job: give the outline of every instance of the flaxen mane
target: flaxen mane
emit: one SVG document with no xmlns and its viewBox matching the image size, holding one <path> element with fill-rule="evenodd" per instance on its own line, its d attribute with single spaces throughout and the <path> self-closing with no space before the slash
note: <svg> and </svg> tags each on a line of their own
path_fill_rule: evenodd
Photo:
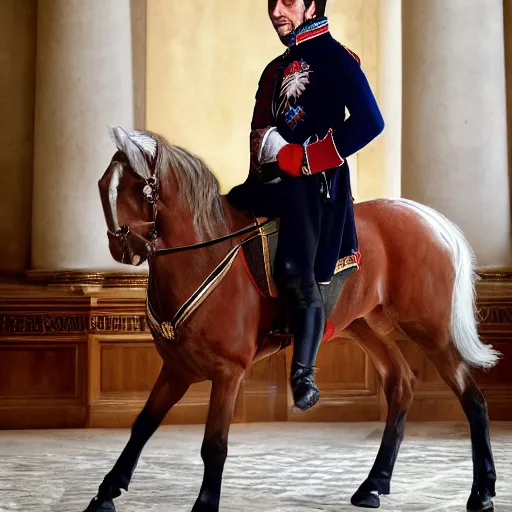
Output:
<svg viewBox="0 0 512 512">
<path fill-rule="evenodd" d="M 224 221 L 224 211 L 220 194 L 219 182 L 204 162 L 198 157 L 181 147 L 170 145 L 163 137 L 148 131 L 139 131 L 125 132 L 122 128 L 118 127 L 111 130 L 111 136 L 118 149 L 125 153 L 133 170 L 142 177 L 146 179 L 154 175 L 159 180 L 165 179 L 170 172 L 177 179 L 179 190 L 179 198 L 188 204 L 192 213 L 196 230 L 202 235 L 213 236 L 215 228 L 218 224 Z M 154 174 L 152 170 L 150 164 L 154 164 Z"/>
</svg>

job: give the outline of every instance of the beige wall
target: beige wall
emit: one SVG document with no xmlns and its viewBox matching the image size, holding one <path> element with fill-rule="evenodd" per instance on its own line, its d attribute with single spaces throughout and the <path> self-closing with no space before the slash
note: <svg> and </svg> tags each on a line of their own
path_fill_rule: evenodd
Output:
<svg viewBox="0 0 512 512">
<path fill-rule="evenodd" d="M 34 106 L 35 86 L 36 26 L 36 0 L 1 0 L 0 5 L 0 139 L 1 143 L 0 160 L 0 269 L 22 270 L 28 267 L 31 230 L 31 216 Z"/>
<path fill-rule="evenodd" d="M 284 50 L 268 20 L 265 1 L 239 0 L 235 2 L 192 0 L 181 2 L 166 0 L 148 0 L 147 25 L 148 43 L 147 66 L 147 127 L 166 136 L 171 143 L 181 145 L 203 157 L 219 178 L 224 192 L 245 179 L 248 169 L 249 129 L 257 83 L 266 64 Z M 378 0 L 330 0 L 328 11 L 333 36 L 360 55 L 364 69 L 376 93 L 379 73 L 379 17 Z M 359 185 L 354 178 L 354 192 L 359 199 L 382 193 L 379 183 L 382 148 L 373 144 L 351 160 L 353 175 L 359 174 Z"/>
<path fill-rule="evenodd" d="M 375 159 L 373 163 L 375 169 L 379 170 L 374 189 L 370 188 L 371 184 L 365 187 L 369 197 L 386 197 L 399 198 L 401 194 L 401 155 L 402 131 L 402 0 L 378 0 L 378 64 L 379 68 L 377 92 L 378 101 L 386 124 L 384 132 L 371 146 L 376 148 Z M 376 175 L 377 171 L 369 174 Z"/>
<path fill-rule="evenodd" d="M 133 79 L 134 117 L 134 127 L 138 129 L 145 129 L 146 117 L 146 65 L 147 37 L 146 33 L 147 21 L 146 17 L 147 11 L 147 0 L 130 0 L 131 20 L 132 61 Z"/>
</svg>

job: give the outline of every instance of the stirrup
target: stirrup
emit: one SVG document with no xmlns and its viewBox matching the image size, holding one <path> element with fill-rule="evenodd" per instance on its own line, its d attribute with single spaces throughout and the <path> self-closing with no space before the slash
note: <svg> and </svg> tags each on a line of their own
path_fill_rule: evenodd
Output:
<svg viewBox="0 0 512 512">
<path fill-rule="evenodd" d="M 291 335 L 290 331 L 289 320 L 288 312 L 286 310 L 284 313 L 276 318 L 274 323 L 270 326 L 269 336 L 279 335 L 280 336 L 289 336 Z"/>
</svg>

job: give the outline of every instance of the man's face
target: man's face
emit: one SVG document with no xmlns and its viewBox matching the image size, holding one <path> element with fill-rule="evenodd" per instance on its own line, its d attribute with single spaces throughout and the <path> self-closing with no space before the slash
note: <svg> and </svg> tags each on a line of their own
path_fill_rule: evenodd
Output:
<svg viewBox="0 0 512 512">
<path fill-rule="evenodd" d="M 289 37 L 292 31 L 301 25 L 305 20 L 313 18 L 316 12 L 316 6 L 314 1 L 307 10 L 303 0 L 268 0 L 269 15 L 273 25 L 279 37 L 284 44 L 288 44 Z"/>
</svg>

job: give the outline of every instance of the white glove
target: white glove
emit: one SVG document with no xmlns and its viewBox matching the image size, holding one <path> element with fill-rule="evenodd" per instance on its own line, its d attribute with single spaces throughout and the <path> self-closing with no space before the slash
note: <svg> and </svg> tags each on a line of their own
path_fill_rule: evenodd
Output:
<svg viewBox="0 0 512 512">
<path fill-rule="evenodd" d="M 257 159 L 260 165 L 276 162 L 278 153 L 284 146 L 288 144 L 286 140 L 279 134 L 276 127 L 270 127 L 264 134 L 261 140 L 257 156 Z"/>
</svg>

